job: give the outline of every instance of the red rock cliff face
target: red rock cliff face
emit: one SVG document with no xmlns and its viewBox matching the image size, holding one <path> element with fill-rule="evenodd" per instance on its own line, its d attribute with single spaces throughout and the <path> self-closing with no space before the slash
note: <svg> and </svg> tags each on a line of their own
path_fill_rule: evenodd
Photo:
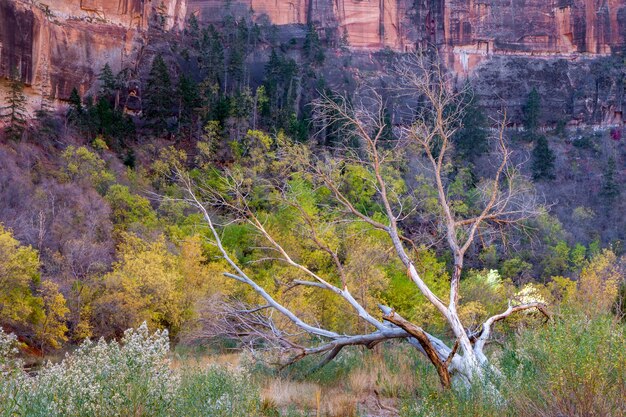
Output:
<svg viewBox="0 0 626 417">
<path fill-rule="evenodd" d="M 312 24 L 319 29 L 328 30 L 338 37 L 347 35 L 350 46 L 375 50 L 388 46 L 397 50 L 404 50 L 406 42 L 411 40 L 413 0 L 248 0 L 231 2 L 230 6 L 231 10 L 253 10 L 257 18 L 278 25 L 301 24 Z M 188 0 L 188 12 L 198 14 L 205 20 L 211 21 L 219 18 L 225 8 L 224 0 Z"/>
<path fill-rule="evenodd" d="M 478 61 L 478 56 L 493 54 L 567 54 L 578 53 L 605 54 L 623 45 L 626 32 L 626 0 L 246 0 L 231 3 L 231 8 L 246 10 L 252 9 L 258 18 L 265 18 L 277 25 L 312 23 L 321 28 L 333 30 L 339 35 L 347 34 L 350 45 L 355 48 L 376 49 L 387 46 L 397 50 L 408 50 L 425 41 L 447 47 L 448 51 L 460 56 L 456 60 L 462 69 Z M 188 11 L 198 14 L 208 20 L 218 18 L 226 2 L 219 0 L 188 0 Z"/>
<path fill-rule="evenodd" d="M 445 61 L 461 78 L 474 73 L 502 73 L 502 68 L 515 60 L 515 66 L 530 66 L 531 58 L 576 60 L 597 57 L 624 48 L 626 36 L 626 0 L 229 0 L 63 0 L 50 0 L 49 4 L 28 0 L 0 0 L 0 78 L 9 74 L 12 67 L 17 67 L 28 86 L 27 92 L 34 100 L 44 95 L 64 100 L 75 86 L 83 93 L 92 85 L 95 75 L 107 61 L 115 71 L 133 66 L 138 60 L 146 43 L 149 26 L 163 16 L 165 29 L 180 28 L 189 12 L 197 14 L 204 20 L 217 21 L 228 12 L 245 15 L 251 9 L 259 23 L 271 23 L 283 26 L 313 24 L 323 38 L 331 41 L 346 37 L 350 46 L 356 50 L 376 50 L 386 47 L 399 51 L 408 51 L 425 44 L 438 45 Z M 509 100 L 514 106 L 527 91 L 521 91 Z M 294 36 L 304 36 L 300 27 Z"/>
<path fill-rule="evenodd" d="M 477 0 L 461 1 L 447 0 L 444 9 L 444 44 L 453 55 L 454 68 L 458 72 L 471 70 L 486 55 L 547 55 L 599 54 L 606 55 L 623 47 L 626 33 L 626 0 Z"/>
<path fill-rule="evenodd" d="M 132 61 L 141 49 L 144 36 L 149 26 L 158 16 L 162 16 L 164 29 L 180 28 L 184 21 L 186 0 L 164 0 L 158 8 L 150 0 L 57 0 L 48 5 L 41 3 L 16 0 L 0 0 L 0 77 L 7 77 L 16 67 L 27 86 L 27 92 L 31 100 L 31 107 L 36 107 L 36 99 L 43 96 L 66 99 L 75 86 L 82 94 L 91 86 L 98 72 L 107 61 L 114 71 L 118 71 L 128 62 Z"/>
</svg>

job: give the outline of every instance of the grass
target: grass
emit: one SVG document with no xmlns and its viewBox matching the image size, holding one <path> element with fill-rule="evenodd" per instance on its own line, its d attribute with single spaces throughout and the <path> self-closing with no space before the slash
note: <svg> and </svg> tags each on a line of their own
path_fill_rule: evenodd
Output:
<svg viewBox="0 0 626 417">
<path fill-rule="evenodd" d="M 615 416 L 626 415 L 626 332 L 624 323 L 609 315 L 590 317 L 565 311 L 550 324 L 538 329 L 524 329 L 502 349 L 493 353 L 505 378 L 491 381 L 500 394 L 496 396 L 482 385 L 452 392 L 431 391 L 420 401 L 405 402 L 402 415 L 406 417 L 467 416 L 509 416 L 513 417 L 564 416 L 572 417 L 595 416 Z"/>
</svg>

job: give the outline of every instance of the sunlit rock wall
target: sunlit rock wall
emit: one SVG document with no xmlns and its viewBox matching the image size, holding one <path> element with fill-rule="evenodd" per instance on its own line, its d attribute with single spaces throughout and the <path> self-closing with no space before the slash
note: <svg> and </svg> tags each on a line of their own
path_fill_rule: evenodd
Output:
<svg viewBox="0 0 626 417">
<path fill-rule="evenodd" d="M 145 41 L 145 37 L 150 25 L 159 23 L 165 30 L 182 28 L 186 13 L 186 0 L 166 0 L 159 3 L 146 0 L 53 0 L 48 3 L 13 0 L 0 0 L 0 77 L 6 77 L 16 68 L 27 87 L 26 92 L 31 102 L 43 96 L 53 99 L 66 99 L 75 86 L 82 94 L 91 86 L 99 70 L 108 62 L 114 71 L 118 71 L 126 64 L 135 59 Z"/>
<path fill-rule="evenodd" d="M 252 10 L 258 19 L 264 19 L 276 25 L 313 24 L 320 29 L 329 29 L 341 36 L 346 33 L 350 46 L 355 48 L 378 49 L 385 46 L 402 51 L 425 42 L 444 45 L 457 55 L 516 54 L 568 54 L 577 53 L 606 54 L 623 45 L 626 31 L 626 17 L 625 0 L 270 0 L 252 0 L 227 2 L 222 0 L 188 0 L 188 11 L 210 21 L 219 19 L 226 10 L 245 11 Z"/>
<path fill-rule="evenodd" d="M 605 55 L 623 48 L 626 34 L 626 1 L 621 0 L 446 0 L 444 16 L 444 42 L 456 72 L 469 72 L 485 57 L 491 55 L 527 55 L 535 57 L 550 56 Z"/>
<path fill-rule="evenodd" d="M 460 80 L 469 77 L 477 78 L 488 101 L 495 103 L 497 97 L 510 96 L 506 104 L 519 107 L 534 80 L 541 82 L 569 83 L 568 90 L 577 91 L 583 72 L 594 77 L 594 71 L 587 71 L 589 61 L 624 49 L 626 34 L 626 0 L 227 0 L 47 0 L 47 4 L 37 0 L 0 0 L 0 79 L 7 76 L 13 67 L 17 67 L 27 85 L 27 94 L 34 100 L 41 96 L 66 99 L 74 86 L 83 94 L 92 84 L 98 71 L 107 61 L 116 72 L 123 68 L 133 69 L 141 59 L 153 26 L 160 21 L 165 30 L 179 30 L 191 12 L 205 21 L 218 22 L 227 14 L 244 15 L 252 14 L 256 22 L 263 25 L 276 24 L 286 40 L 305 36 L 304 25 L 313 25 L 326 43 L 332 48 L 345 38 L 353 51 L 372 52 L 387 47 L 397 51 L 408 51 L 427 45 L 437 45 L 444 61 Z M 512 94 L 502 77 L 493 87 L 481 81 L 496 75 L 531 74 L 524 88 Z M 595 119 L 608 120 L 623 107 L 613 99 L 620 87 L 615 83 L 616 93 L 608 95 L 604 104 L 594 103 L 595 108 L 607 108 L 607 115 Z M 564 68 L 560 73 L 568 79 L 558 79 L 542 69 Z M 574 114 L 581 105 L 569 106 Z"/>
</svg>

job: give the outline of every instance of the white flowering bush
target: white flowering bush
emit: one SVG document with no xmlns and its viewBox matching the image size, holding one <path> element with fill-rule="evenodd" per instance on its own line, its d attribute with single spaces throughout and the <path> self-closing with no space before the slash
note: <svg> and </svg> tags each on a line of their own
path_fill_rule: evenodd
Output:
<svg viewBox="0 0 626 417">
<path fill-rule="evenodd" d="M 495 289 L 501 286 L 502 286 L 502 279 L 498 271 L 494 269 L 490 269 L 487 273 L 486 275 L 480 275 L 482 278 L 485 284 L 486 285 L 490 288 Z"/>
<path fill-rule="evenodd" d="M 256 390 L 246 386 L 243 378 L 217 369 L 182 371 L 173 370 L 169 358 L 169 343 L 167 331 L 160 331 L 150 334 L 145 323 L 137 329 L 128 329 L 120 342 L 86 341 L 75 351 L 67 354 L 62 362 L 55 364 L 47 364 L 35 375 L 26 375 L 19 367 L 6 365 L 14 353 L 15 338 L 0 332 L 0 365 L 4 375 L 0 384 L 0 416 L 54 417 L 59 416 L 151 416 L 208 416 L 247 415 L 259 404 Z"/>
<path fill-rule="evenodd" d="M 17 346 L 17 337 L 13 334 L 7 334 L 0 326 L 0 375 L 4 378 L 15 371 L 15 369 L 20 367 L 21 363 L 17 358 L 18 351 Z"/>
<path fill-rule="evenodd" d="M 541 293 L 540 289 L 535 285 L 531 283 L 525 285 L 522 289 L 518 291 L 512 303 L 514 305 L 534 303 L 535 302 L 547 304 L 546 300 Z"/>
<path fill-rule="evenodd" d="M 17 339 L 15 335 L 5 333 L 0 326 L 0 407 L 1 415 L 14 416 L 13 411 L 16 407 L 20 392 L 24 389 L 24 375 L 22 371 L 22 363 L 17 357 L 18 352 L 17 345 Z"/>
</svg>

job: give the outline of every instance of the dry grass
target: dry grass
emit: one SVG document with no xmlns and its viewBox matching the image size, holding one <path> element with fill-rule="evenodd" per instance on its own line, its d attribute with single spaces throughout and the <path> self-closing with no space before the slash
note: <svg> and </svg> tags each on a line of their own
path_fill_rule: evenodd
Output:
<svg viewBox="0 0 626 417">
<path fill-rule="evenodd" d="M 298 408 L 311 410 L 316 408 L 316 397 L 321 390 L 320 385 L 310 382 L 303 382 L 291 381 L 281 378 L 269 380 L 267 386 L 265 386 L 262 392 L 262 398 L 266 401 L 273 403 L 279 408 L 286 408 L 289 406 L 294 406 Z"/>
<path fill-rule="evenodd" d="M 357 404 L 357 398 L 352 394 L 330 391 L 323 396 L 321 403 L 321 415 L 331 417 L 356 417 L 358 409 Z"/>
<path fill-rule="evenodd" d="M 186 356 L 182 358 L 176 357 L 172 358 L 171 366 L 174 370 L 184 365 L 192 365 L 199 368 L 204 369 L 210 366 L 214 365 L 227 368 L 231 370 L 236 370 L 241 368 L 242 357 L 241 353 L 229 353 L 225 354 L 219 354 L 190 356 Z"/>
<path fill-rule="evenodd" d="M 292 407 L 302 410 L 308 411 L 311 415 L 329 417 L 353 417 L 357 416 L 357 397 L 346 391 L 344 387 L 337 387 L 325 388 L 316 383 L 308 382 L 301 382 L 284 379 L 275 379 L 267 381 L 269 382 L 262 392 L 262 399 L 263 403 L 282 410 Z"/>
<path fill-rule="evenodd" d="M 303 382 L 286 379 L 268 379 L 262 394 L 264 403 L 269 404 L 283 410 L 291 406 L 301 410 L 307 410 L 311 416 L 337 417 L 350 417 L 359 415 L 376 416 L 388 416 L 397 415 L 395 409 L 398 398 L 414 394 L 421 385 L 411 360 L 404 356 L 403 350 L 399 349 L 390 354 L 375 353 L 362 358 L 361 366 L 355 368 L 345 377 L 323 385 L 312 382 Z"/>
<path fill-rule="evenodd" d="M 393 398 L 406 395 L 415 392 L 418 387 L 418 382 L 416 372 L 412 367 L 410 361 L 397 357 L 387 358 L 387 360 L 380 354 L 375 354 L 368 360 L 363 362 L 363 367 L 352 372 L 349 376 L 348 382 L 351 390 L 358 395 L 367 395 L 376 392 L 383 396 Z M 389 362 L 394 363 L 394 369 L 390 369 Z"/>
<path fill-rule="evenodd" d="M 285 377 L 257 376 L 261 385 L 262 410 L 282 410 L 295 409 L 314 417 L 396 416 L 398 398 L 414 394 L 424 382 L 420 380 L 411 360 L 406 356 L 407 352 L 402 349 L 391 349 L 386 351 L 368 352 L 359 359 L 359 365 L 351 369 L 348 374 L 322 382 L 295 380 Z M 178 367 L 184 364 L 203 368 L 210 365 L 221 365 L 233 370 L 240 370 L 245 359 L 241 353 L 203 355 L 174 360 L 174 366 Z"/>
</svg>

